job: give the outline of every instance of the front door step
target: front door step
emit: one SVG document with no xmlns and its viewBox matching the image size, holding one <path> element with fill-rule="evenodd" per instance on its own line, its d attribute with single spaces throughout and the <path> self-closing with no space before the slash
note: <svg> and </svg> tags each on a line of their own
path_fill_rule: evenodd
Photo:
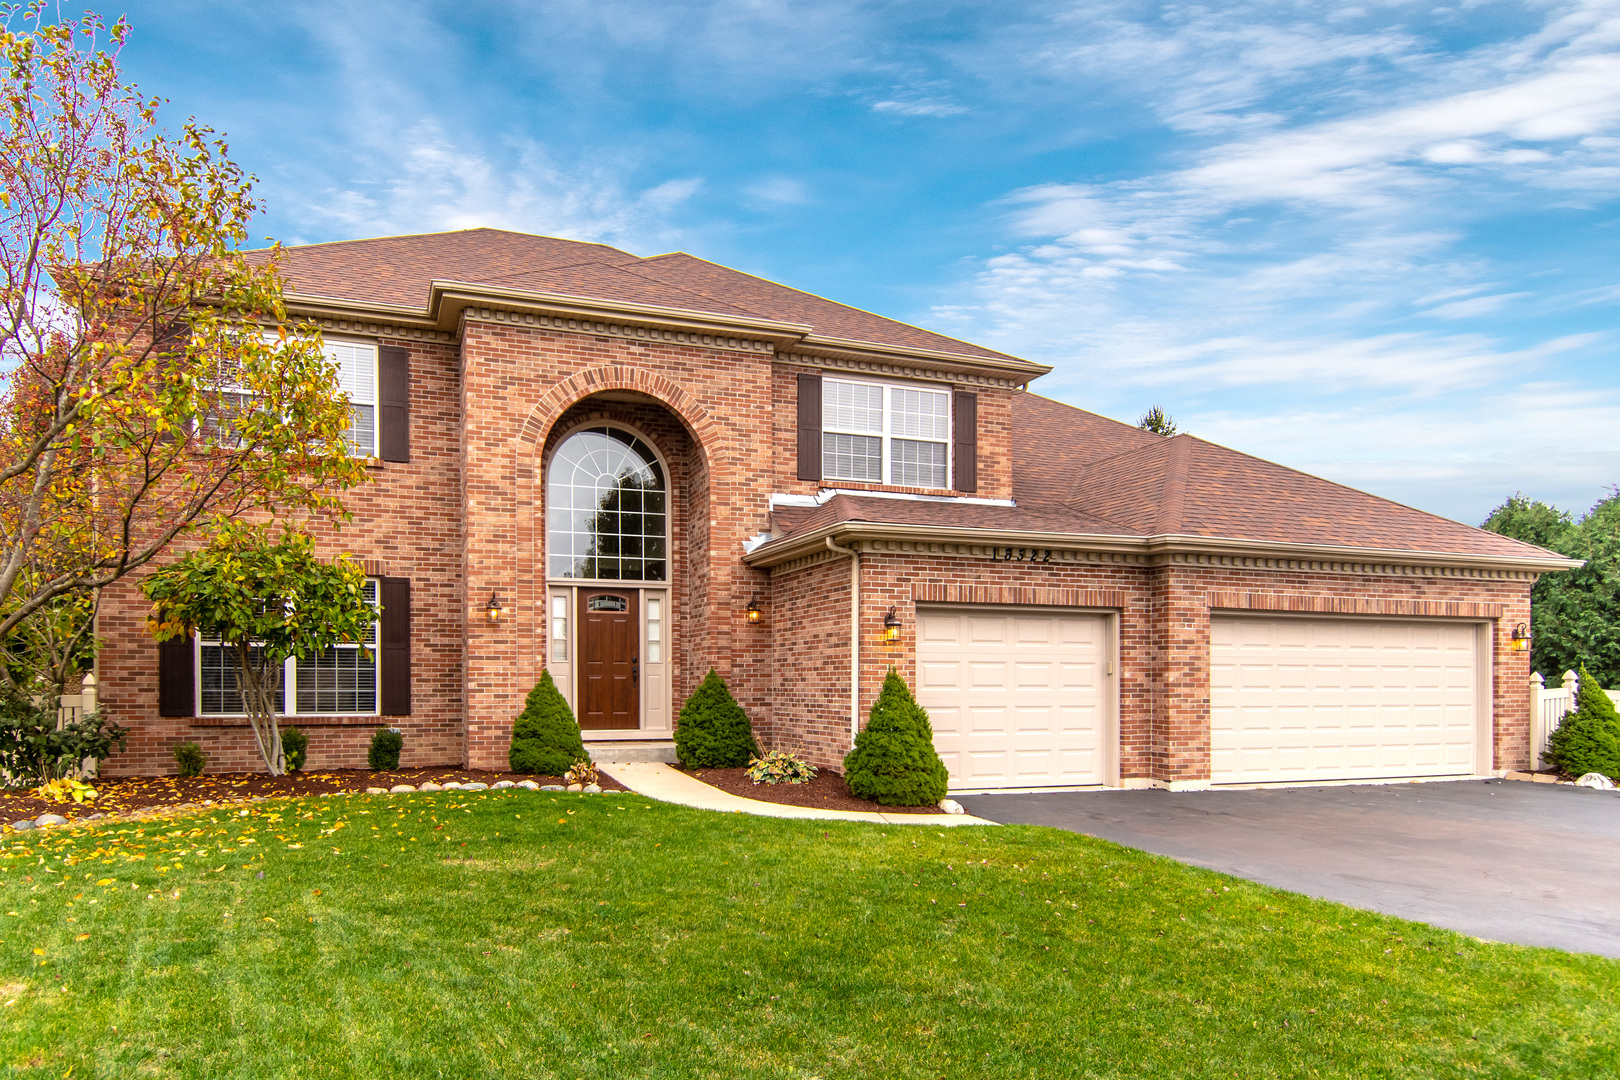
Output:
<svg viewBox="0 0 1620 1080">
<path fill-rule="evenodd" d="M 605 739 L 587 737 L 584 743 L 594 762 L 659 762 L 672 764 L 677 762 L 676 745 L 672 739 L 655 740 Z"/>
</svg>

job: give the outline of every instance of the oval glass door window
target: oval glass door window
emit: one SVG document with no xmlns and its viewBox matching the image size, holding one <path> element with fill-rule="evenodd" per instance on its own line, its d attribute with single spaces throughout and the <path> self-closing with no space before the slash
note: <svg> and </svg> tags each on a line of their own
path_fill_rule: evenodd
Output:
<svg viewBox="0 0 1620 1080">
<path fill-rule="evenodd" d="M 590 597 L 587 602 L 587 607 L 589 611 L 623 612 L 627 610 L 627 599 L 621 596 L 604 595 Z"/>
</svg>

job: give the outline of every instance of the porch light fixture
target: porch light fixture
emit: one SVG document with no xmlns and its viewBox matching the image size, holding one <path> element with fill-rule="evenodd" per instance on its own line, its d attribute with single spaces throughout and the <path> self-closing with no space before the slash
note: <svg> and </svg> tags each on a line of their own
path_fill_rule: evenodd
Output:
<svg viewBox="0 0 1620 1080">
<path fill-rule="evenodd" d="M 896 642 L 900 639 L 901 622 L 896 612 L 896 607 L 892 605 L 884 617 L 883 626 L 883 639 L 887 644 Z"/>
<path fill-rule="evenodd" d="M 488 620 L 492 625 L 498 624 L 503 613 L 503 609 L 497 593 L 493 592 L 485 607 L 485 613 Z"/>
<path fill-rule="evenodd" d="M 1526 622 L 1520 622 L 1513 629 L 1511 635 L 1511 650 L 1517 652 L 1522 652 L 1528 650 L 1530 643 L 1530 636 Z"/>
<path fill-rule="evenodd" d="M 756 624 L 762 621 L 763 613 L 758 602 L 758 598 L 756 595 L 748 604 L 745 610 L 745 616 L 748 622 Z"/>
</svg>

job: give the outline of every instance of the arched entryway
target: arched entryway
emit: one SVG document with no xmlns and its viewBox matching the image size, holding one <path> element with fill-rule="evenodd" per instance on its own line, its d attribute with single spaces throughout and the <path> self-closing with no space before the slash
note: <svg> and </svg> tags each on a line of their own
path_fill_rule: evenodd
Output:
<svg viewBox="0 0 1620 1080">
<path fill-rule="evenodd" d="M 630 428 L 616 424 L 591 424 L 568 433 L 551 456 L 546 473 L 546 560 L 552 667 L 569 682 L 578 721 L 584 731 L 640 731 L 647 719 L 665 715 L 669 684 L 666 650 L 669 598 L 670 483 L 667 467 L 648 443 Z"/>
<path fill-rule="evenodd" d="M 619 391 L 582 399 L 558 419 L 545 442 L 541 473 L 543 555 L 537 568 L 544 573 L 543 662 L 573 707 L 587 740 L 668 740 L 673 730 L 672 706 L 688 680 L 680 645 L 685 629 L 676 619 L 706 587 L 708 538 L 708 469 L 702 451 L 685 424 L 662 403 Z"/>
</svg>

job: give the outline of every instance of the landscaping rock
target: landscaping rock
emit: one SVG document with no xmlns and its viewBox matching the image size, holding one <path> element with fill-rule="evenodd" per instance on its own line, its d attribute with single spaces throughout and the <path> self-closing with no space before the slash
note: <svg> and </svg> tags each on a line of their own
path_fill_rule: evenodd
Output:
<svg viewBox="0 0 1620 1080">
<path fill-rule="evenodd" d="M 532 780 L 526 780 L 517 783 L 515 786 L 522 789 L 532 791 L 541 790 L 540 785 Z"/>
<path fill-rule="evenodd" d="M 1589 772 L 1579 777 L 1575 782 L 1576 786 L 1598 790 L 1614 790 L 1617 785 L 1604 774 L 1596 772 Z"/>
<path fill-rule="evenodd" d="M 463 785 L 459 782 L 451 781 L 442 785 L 442 789 L 448 791 L 456 791 L 463 790 Z"/>
<path fill-rule="evenodd" d="M 544 785 L 539 788 L 542 791 L 561 792 L 566 789 L 561 785 Z"/>
<path fill-rule="evenodd" d="M 105 813 L 99 812 L 88 815 L 86 819 L 88 821 L 101 819 L 107 816 Z"/>
<path fill-rule="evenodd" d="M 514 782 L 507 780 L 501 780 L 491 786 L 493 790 L 502 790 L 511 788 L 516 786 Z"/>
<path fill-rule="evenodd" d="M 588 794 L 600 794 L 602 790 L 600 786 L 593 783 L 584 786 L 583 791 Z"/>
<path fill-rule="evenodd" d="M 430 781 L 419 786 L 418 790 L 422 792 L 437 792 L 443 790 L 440 785 L 434 783 Z"/>
<path fill-rule="evenodd" d="M 418 789 L 413 785 L 407 784 L 398 784 L 389 789 L 389 793 L 412 793 Z"/>
<path fill-rule="evenodd" d="M 946 814 L 953 815 L 965 814 L 965 808 L 955 800 L 947 798 L 940 801 L 939 805 L 939 809 Z"/>
<path fill-rule="evenodd" d="M 30 819 L 22 819 L 12 823 L 12 828 L 19 831 L 30 830 L 36 828 L 35 822 Z"/>
<path fill-rule="evenodd" d="M 387 789 L 379 787 L 368 787 L 365 793 L 372 795 L 388 794 Z M 244 815 L 247 811 L 243 811 Z"/>
<path fill-rule="evenodd" d="M 582 784 L 574 783 L 567 786 L 566 790 L 570 792 L 582 792 L 584 787 Z"/>
<path fill-rule="evenodd" d="M 52 813 L 47 813 L 38 816 L 34 821 L 36 825 L 41 827 L 53 825 L 66 824 L 68 819 L 60 815 Z"/>
<path fill-rule="evenodd" d="M 462 785 L 462 790 L 467 791 L 483 791 L 488 790 L 488 785 L 481 783 L 468 783 Z"/>
</svg>

